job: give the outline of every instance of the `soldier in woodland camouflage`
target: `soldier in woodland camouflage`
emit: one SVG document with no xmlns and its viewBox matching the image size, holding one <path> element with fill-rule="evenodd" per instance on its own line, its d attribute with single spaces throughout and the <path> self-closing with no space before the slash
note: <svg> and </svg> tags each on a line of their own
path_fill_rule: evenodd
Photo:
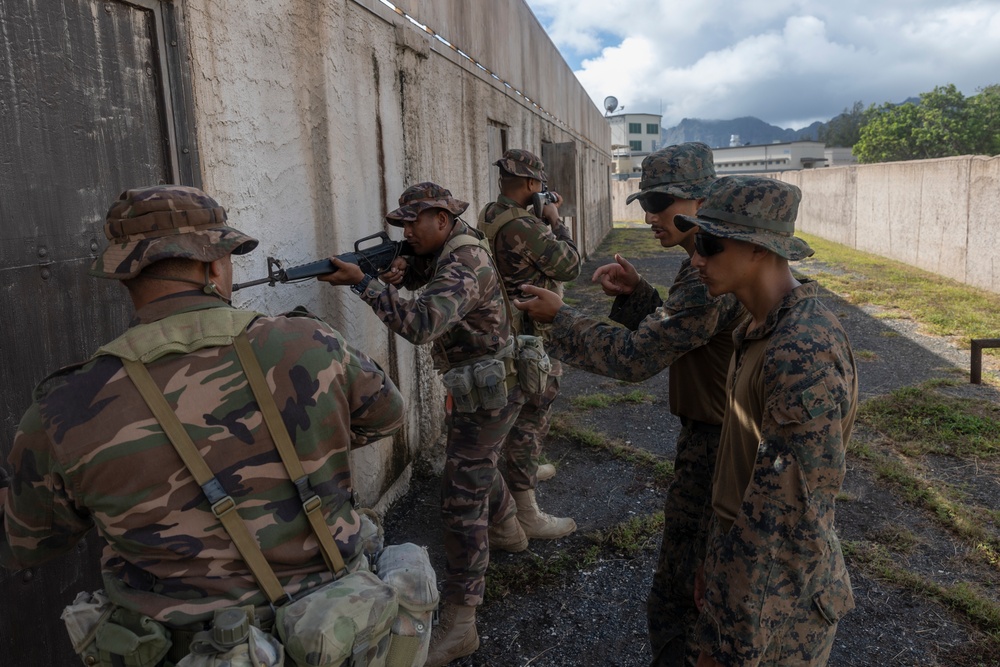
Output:
<svg viewBox="0 0 1000 667">
<path fill-rule="evenodd" d="M 129 331 L 88 360 L 53 373 L 36 387 L 33 403 L 21 421 L 9 460 L 14 485 L 0 492 L 4 529 L 0 535 L 0 563 L 11 569 L 27 568 L 67 552 L 95 526 L 107 543 L 101 564 L 106 590 L 115 604 L 168 625 L 180 656 L 180 631 L 202 630 L 218 608 L 252 604 L 263 618 L 270 615 L 269 603 L 203 493 L 124 370 L 121 356 L 141 360 L 248 526 L 287 594 L 296 595 L 333 579 L 302 510 L 299 492 L 287 474 L 230 342 L 244 331 L 268 379 L 282 418 L 347 567 L 353 571 L 363 562 L 359 515 L 355 511 L 348 451 L 394 433 L 403 422 L 402 396 L 381 368 L 325 323 L 303 311 L 273 318 L 230 306 L 232 255 L 252 251 L 258 241 L 227 225 L 225 210 L 196 188 L 166 185 L 128 190 L 109 209 L 105 231 L 111 244 L 91 267 L 91 275 L 123 281 L 137 310 Z"/>
<path fill-rule="evenodd" d="M 534 285 L 562 293 L 562 282 L 576 279 L 580 271 L 580 255 L 558 213 L 561 198 L 544 206 L 541 219 L 528 210 L 533 195 L 541 191 L 547 179 L 542 161 L 527 150 L 510 149 L 495 163 L 500 169 L 499 185 L 501 193 L 497 201 L 486 205 L 479 215 L 477 226 L 489 239 L 495 261 L 510 302 L 519 297 L 522 284 Z M 516 501 L 518 519 L 528 538 L 557 539 L 572 533 L 577 527 L 573 519 L 550 516 L 539 509 L 535 495 L 536 483 L 556 474 L 553 464 L 538 465 L 543 441 L 550 428 L 552 405 L 558 394 L 562 368 L 558 361 L 554 361 L 542 395 L 528 396 L 506 443 L 507 481 Z M 548 339 L 548 327 L 512 311 L 516 333 L 535 335 Z M 510 551 L 518 550 L 519 543 L 509 544 L 494 530 L 491 536 L 491 546 Z"/>
<path fill-rule="evenodd" d="M 727 403 L 713 485 L 713 519 L 702 579 L 697 594 L 700 612 L 696 633 L 701 651 L 699 666 L 826 665 L 840 618 L 854 606 L 850 582 L 834 526 L 836 498 L 844 478 L 846 450 L 857 408 L 857 371 L 848 338 L 836 317 L 819 299 L 817 283 L 793 277 L 788 262 L 811 256 L 812 248 L 792 234 L 801 192 L 793 185 L 760 177 L 734 176 L 718 179 L 696 216 L 679 216 L 677 227 L 697 229 L 693 265 L 712 295 L 735 294 L 751 315 L 735 332 L 735 351 L 727 384 Z"/>
<path fill-rule="evenodd" d="M 616 255 L 615 262 L 598 268 L 593 276 L 615 300 L 610 317 L 625 327 L 608 325 L 570 309 L 553 293 L 530 288 L 524 291 L 538 298 L 516 303 L 536 320 L 552 321 L 548 353 L 584 370 L 623 380 L 642 381 L 669 367 L 669 408 L 683 424 L 676 444 L 675 473 L 665 498 L 663 535 L 659 557 L 647 603 L 648 626 L 654 667 L 694 665 L 699 654 L 692 633 L 698 615 L 694 603 L 695 573 L 703 555 L 711 513 L 710 490 L 725 402 L 725 379 L 733 349 L 732 332 L 746 313 L 733 295 L 711 298 L 688 258 L 683 262 L 664 301 L 624 257 Z M 666 147 L 645 157 L 639 191 L 626 201 L 640 200 L 646 220 L 663 247 L 681 246 L 690 256 L 694 251 L 694 229 L 682 233 L 673 224 L 675 215 L 695 212 L 716 177 L 710 147 L 695 142 Z"/>
<path fill-rule="evenodd" d="M 436 367 L 441 373 L 493 358 L 511 359 L 512 334 L 498 278 L 479 234 L 458 217 L 469 206 L 439 185 L 427 182 L 408 187 L 399 198 L 399 207 L 385 217 L 390 224 L 401 227 L 416 256 L 396 259 L 390 269 L 378 277 L 365 275 L 360 267 L 333 259 L 339 270 L 320 279 L 333 284 L 350 285 L 392 331 L 414 344 L 433 343 L 432 356 Z M 483 600 L 489 555 L 488 527 L 493 523 L 505 541 L 526 548 L 527 540 L 517 520 L 515 503 L 496 467 L 501 450 L 523 400 L 514 375 L 506 375 L 507 403 L 500 409 L 477 408 L 474 412 L 450 411 L 442 489 L 442 512 L 447 569 L 443 584 L 441 619 L 432 636 L 428 667 L 444 665 L 454 659 L 473 653 L 479 647 L 475 611 Z M 422 287 L 420 294 L 408 300 L 399 296 L 397 284 L 412 290 Z"/>
</svg>

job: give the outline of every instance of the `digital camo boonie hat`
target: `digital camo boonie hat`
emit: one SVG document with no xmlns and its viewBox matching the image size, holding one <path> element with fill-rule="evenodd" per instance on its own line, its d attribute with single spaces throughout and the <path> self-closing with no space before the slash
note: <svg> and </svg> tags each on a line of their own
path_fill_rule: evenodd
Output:
<svg viewBox="0 0 1000 667">
<path fill-rule="evenodd" d="M 699 199 L 706 196 L 716 176 L 712 150 L 708 145 L 701 142 L 689 142 L 663 148 L 651 153 L 643 160 L 639 191 L 628 196 L 626 200 L 627 204 L 644 195 L 652 193 L 664 193 L 682 199 Z"/>
<path fill-rule="evenodd" d="M 794 223 L 801 198 L 801 190 L 796 186 L 769 178 L 750 176 L 726 176 L 715 181 L 704 204 L 698 209 L 696 216 L 677 215 L 673 224 L 683 232 L 696 225 L 703 231 L 714 236 L 744 241 L 764 247 L 789 260 L 798 260 L 811 256 L 814 252 L 805 241 L 794 236 Z"/>
<path fill-rule="evenodd" d="M 257 240 L 227 225 L 226 211 L 212 198 L 197 188 L 177 185 L 160 185 L 126 190 L 108 211 L 104 230 L 110 244 L 93 263 L 88 273 L 97 277 L 122 280 L 136 277 L 146 266 L 163 259 L 180 258 L 210 262 L 231 254 L 245 254 L 258 246 Z"/>
<path fill-rule="evenodd" d="M 523 149 L 511 149 L 504 152 L 503 157 L 494 163 L 503 171 L 512 175 L 536 179 L 545 182 L 547 178 L 544 169 L 544 163 L 539 157 Z"/>
<path fill-rule="evenodd" d="M 422 182 L 406 189 L 398 199 L 399 207 L 386 215 L 387 223 L 402 228 L 404 221 L 414 221 L 422 211 L 432 208 L 440 208 L 448 211 L 457 216 L 461 214 L 468 208 L 469 204 L 453 197 L 450 191 L 432 182 Z"/>
</svg>

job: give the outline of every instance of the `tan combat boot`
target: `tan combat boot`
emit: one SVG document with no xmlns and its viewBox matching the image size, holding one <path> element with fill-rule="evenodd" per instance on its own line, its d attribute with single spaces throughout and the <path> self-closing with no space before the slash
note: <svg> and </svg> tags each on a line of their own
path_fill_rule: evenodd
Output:
<svg viewBox="0 0 1000 667">
<path fill-rule="evenodd" d="M 528 539 L 515 515 L 501 523 L 490 526 L 488 532 L 490 551 L 500 550 L 515 553 L 526 550 L 528 545 Z"/>
<path fill-rule="evenodd" d="M 476 628 L 476 607 L 470 606 L 456 605 L 445 601 L 441 606 L 438 625 L 433 629 L 425 667 L 444 667 L 454 660 L 474 653 L 479 647 L 479 639 Z"/>
<path fill-rule="evenodd" d="M 576 530 L 576 522 L 571 518 L 562 518 L 550 516 L 539 509 L 535 496 L 535 490 L 529 490 L 512 492 L 517 508 L 517 518 L 528 538 L 551 539 L 557 539 L 568 535 Z"/>
<path fill-rule="evenodd" d="M 538 465 L 538 467 L 536 475 L 537 481 L 546 481 L 552 478 L 556 475 L 556 470 L 555 465 L 548 463 Z"/>
</svg>

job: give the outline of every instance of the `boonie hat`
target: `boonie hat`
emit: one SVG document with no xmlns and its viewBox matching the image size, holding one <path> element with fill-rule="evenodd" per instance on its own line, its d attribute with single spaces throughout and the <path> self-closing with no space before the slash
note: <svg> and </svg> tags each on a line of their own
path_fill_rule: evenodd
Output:
<svg viewBox="0 0 1000 667">
<path fill-rule="evenodd" d="M 544 163 L 539 157 L 523 149 L 511 149 L 504 152 L 503 157 L 494 163 L 502 170 L 512 175 L 536 179 L 545 182 L 547 178 L 544 169 Z"/>
<path fill-rule="evenodd" d="M 799 260 L 813 255 L 814 251 L 805 241 L 794 236 L 794 223 L 801 198 L 801 190 L 794 185 L 768 178 L 753 176 L 726 176 L 715 181 L 704 203 L 695 216 L 677 215 L 673 222 L 682 233 L 697 225 L 704 232 L 714 236 L 744 241 L 763 247 L 789 260 Z"/>
<path fill-rule="evenodd" d="M 179 258 L 210 262 L 232 254 L 246 254 L 258 246 L 257 240 L 226 224 L 227 212 L 211 197 L 197 188 L 178 185 L 159 185 L 125 190 L 108 210 L 104 229 L 109 245 L 90 267 L 89 274 L 96 277 L 123 280 L 136 277 L 145 267 L 163 259 Z"/>
<path fill-rule="evenodd" d="M 386 215 L 387 222 L 393 226 L 402 227 L 405 221 L 414 221 L 422 211 L 432 208 L 440 208 L 448 211 L 457 216 L 461 214 L 468 208 L 469 204 L 453 197 L 450 191 L 432 182 L 422 182 L 406 189 L 398 199 L 399 207 Z"/>
<path fill-rule="evenodd" d="M 662 148 L 650 154 L 643 159 L 639 191 L 627 196 L 626 205 L 648 193 L 664 193 L 682 199 L 699 199 L 705 197 L 716 176 L 712 150 L 707 144 L 700 142 L 689 142 Z"/>
</svg>

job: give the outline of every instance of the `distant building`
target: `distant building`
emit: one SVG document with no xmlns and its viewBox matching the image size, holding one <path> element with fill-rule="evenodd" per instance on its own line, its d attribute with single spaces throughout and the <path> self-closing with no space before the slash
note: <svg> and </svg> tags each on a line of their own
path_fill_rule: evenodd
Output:
<svg viewBox="0 0 1000 667">
<path fill-rule="evenodd" d="M 813 141 L 795 141 L 758 145 L 738 145 L 712 149 L 717 173 L 722 174 L 755 173 L 809 169 L 850 164 L 856 163 L 850 148 L 827 148 L 823 142 Z M 738 137 L 734 136 L 731 144 L 738 143 Z"/>
<path fill-rule="evenodd" d="M 661 147 L 661 115 L 636 113 L 634 114 L 619 114 L 607 118 L 611 130 L 612 150 L 612 165 L 613 173 L 625 177 L 633 173 L 637 175 L 641 172 L 642 158 Z"/>
</svg>

